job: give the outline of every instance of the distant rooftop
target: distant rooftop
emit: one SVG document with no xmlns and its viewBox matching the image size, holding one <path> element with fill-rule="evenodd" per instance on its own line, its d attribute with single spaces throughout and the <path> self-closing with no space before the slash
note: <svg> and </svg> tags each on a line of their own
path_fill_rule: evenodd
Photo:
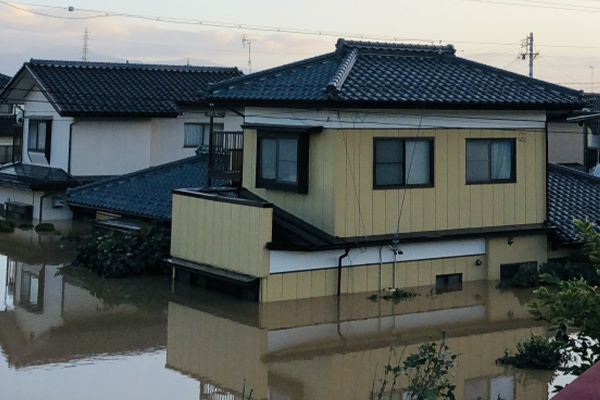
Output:
<svg viewBox="0 0 600 400">
<path fill-rule="evenodd" d="M 12 78 L 6 75 L 0 74 L 0 90 L 5 87 L 8 83 L 10 80 Z"/>
<path fill-rule="evenodd" d="M 70 206 L 84 208 L 130 216 L 152 219 L 170 220 L 172 209 L 172 190 L 190 187 L 198 188 L 208 186 L 208 155 L 200 154 L 195 156 L 100 181 L 69 190 L 66 201 Z M 213 181 L 213 186 L 225 185 L 225 181 Z"/>
<path fill-rule="evenodd" d="M 12 164 L 0 167 L 0 181 L 3 185 L 10 186 L 10 185 L 25 186 L 33 190 L 58 190 L 77 186 L 81 183 L 62 169 L 44 166 L 17 163 L 19 164 Z"/>
<path fill-rule="evenodd" d="M 249 105 L 269 105 L 306 104 L 340 106 L 418 107 L 509 109 L 573 110 L 582 108 L 585 103 L 582 92 L 456 57 L 453 45 L 437 46 L 351 41 L 339 39 L 334 52 L 215 84 L 210 90 L 213 101 L 232 102 Z"/>
<path fill-rule="evenodd" d="M 31 88 L 37 87 L 48 99 L 61 116 L 137 116 L 172 117 L 182 114 L 181 104 L 202 103 L 205 92 L 210 85 L 217 82 L 240 76 L 242 72 L 236 68 L 208 67 L 121 63 L 40 60 L 32 59 L 23 66 L 9 86 L 0 95 L 0 103 L 20 103 Z"/>
<path fill-rule="evenodd" d="M 588 219 L 593 223 L 600 227 L 600 179 L 590 174 L 561 165 L 548 163 L 548 210 L 550 223 L 558 228 L 556 234 L 563 244 L 578 243 L 579 239 L 573 222 L 573 218 L 582 219 Z"/>
</svg>

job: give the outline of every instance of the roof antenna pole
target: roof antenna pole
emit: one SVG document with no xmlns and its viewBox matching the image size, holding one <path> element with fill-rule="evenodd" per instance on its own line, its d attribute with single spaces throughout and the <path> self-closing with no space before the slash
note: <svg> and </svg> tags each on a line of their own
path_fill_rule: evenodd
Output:
<svg viewBox="0 0 600 400">
<path fill-rule="evenodd" d="M 247 43 L 248 47 L 248 64 L 249 74 L 253 73 L 252 72 L 251 59 L 251 43 L 257 39 L 247 39 L 245 34 L 242 39 L 242 43 L 245 48 Z"/>
<path fill-rule="evenodd" d="M 83 62 L 87 62 L 88 60 L 88 56 L 89 48 L 88 44 L 89 38 L 88 28 L 86 26 L 83 37 L 84 43 L 82 53 L 82 60 Z"/>
</svg>

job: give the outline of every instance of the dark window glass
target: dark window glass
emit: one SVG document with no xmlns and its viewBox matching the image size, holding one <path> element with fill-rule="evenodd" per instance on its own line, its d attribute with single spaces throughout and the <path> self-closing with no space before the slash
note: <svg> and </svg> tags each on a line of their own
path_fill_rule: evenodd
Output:
<svg viewBox="0 0 600 400">
<path fill-rule="evenodd" d="M 492 183 L 515 182 L 515 143 L 514 139 L 467 139 L 466 144 L 466 183 Z"/>
<path fill-rule="evenodd" d="M 433 141 L 430 139 L 400 139 L 374 138 L 374 188 L 391 188 L 411 186 L 429 186 L 433 185 L 432 162 Z"/>
</svg>

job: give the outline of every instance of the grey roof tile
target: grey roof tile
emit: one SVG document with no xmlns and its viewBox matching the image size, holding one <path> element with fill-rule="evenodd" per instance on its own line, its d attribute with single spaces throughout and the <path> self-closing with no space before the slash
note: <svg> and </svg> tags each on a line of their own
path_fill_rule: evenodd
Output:
<svg viewBox="0 0 600 400">
<path fill-rule="evenodd" d="M 10 77 L 6 75 L 0 74 L 0 90 L 4 88 L 9 82 L 11 78 L 12 77 Z"/>
<path fill-rule="evenodd" d="M 208 174 L 208 155 L 200 154 L 185 159 L 118 176 L 75 188 L 68 191 L 66 201 L 69 205 L 90 208 L 132 216 L 167 220 L 171 219 L 172 197 L 172 189 L 196 187 L 206 187 Z M 213 186 L 221 186 L 226 183 L 222 181 L 213 181 Z"/>
<path fill-rule="evenodd" d="M 105 63 L 39 60 L 33 59 L 24 66 L 35 78 L 63 116 L 89 115 L 108 116 L 174 116 L 180 114 L 181 110 L 178 104 L 201 102 L 208 85 L 239 76 L 243 73 L 236 68 L 180 66 L 120 63 Z"/>
<path fill-rule="evenodd" d="M 72 176 L 60 168 L 28 164 L 10 164 L 0 168 L 0 182 L 10 184 L 14 184 L 28 187 L 34 190 L 66 189 L 67 188 L 79 186 L 81 183 Z"/>
<path fill-rule="evenodd" d="M 600 179 L 584 172 L 560 165 L 549 163 L 548 168 L 548 206 L 549 222 L 557 228 L 556 234 L 561 241 L 566 244 L 579 242 L 573 219 L 587 219 L 596 224 L 600 225 L 600 184 Z"/>
<path fill-rule="evenodd" d="M 434 46 L 348 41 L 340 39 L 335 52 L 219 83 L 212 86 L 210 97 L 214 100 L 246 102 L 246 104 L 287 101 L 332 104 L 373 104 L 395 106 L 421 106 L 425 103 L 440 106 L 466 106 L 478 108 L 519 109 L 548 109 L 552 108 L 573 109 L 583 108 L 584 102 L 582 92 L 513 73 L 457 57 L 453 46 Z"/>
</svg>

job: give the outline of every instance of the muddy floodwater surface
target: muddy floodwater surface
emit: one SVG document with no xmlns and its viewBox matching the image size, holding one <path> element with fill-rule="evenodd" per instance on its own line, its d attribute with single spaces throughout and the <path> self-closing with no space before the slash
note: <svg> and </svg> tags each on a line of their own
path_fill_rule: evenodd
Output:
<svg viewBox="0 0 600 400">
<path fill-rule="evenodd" d="M 56 235 L 39 235 L 31 231 L 17 231 L 13 234 L 0 236 L 0 399 L 24 400 L 191 399 L 240 399 L 245 381 L 247 394 L 252 389 L 252 398 L 278 400 L 368 399 L 374 380 L 376 387 L 393 346 L 392 358 L 410 354 L 423 342 L 439 339 L 441 330 L 447 331 L 450 350 L 459 355 L 451 379 L 456 385 L 457 400 L 489 399 L 524 400 L 548 399 L 553 373 L 527 372 L 496 366 L 494 361 L 532 333 L 547 335 L 547 326 L 532 319 L 525 306 L 530 297 L 531 290 L 498 290 L 495 282 L 465 283 L 458 290 L 440 293 L 429 287 L 416 289 L 419 295 L 399 302 L 367 299 L 367 294 L 283 302 L 261 305 L 248 303 L 181 285 L 173 285 L 169 277 L 150 277 L 115 280 L 105 280 L 84 270 L 67 266 L 73 256 L 74 244 Z M 401 392 L 393 398 L 403 399 Z"/>
</svg>

